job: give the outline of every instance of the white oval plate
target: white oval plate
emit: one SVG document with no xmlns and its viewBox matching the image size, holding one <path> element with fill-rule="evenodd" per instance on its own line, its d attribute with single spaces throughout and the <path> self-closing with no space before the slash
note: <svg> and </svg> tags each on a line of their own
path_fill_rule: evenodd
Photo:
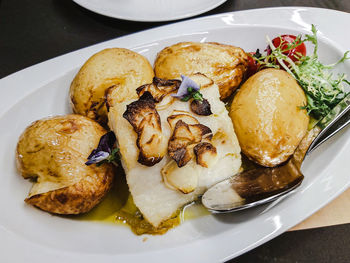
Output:
<svg viewBox="0 0 350 263">
<path fill-rule="evenodd" d="M 87 9 L 96 13 L 107 16 L 120 19 L 145 22 L 153 22 L 168 21 L 191 17 L 197 15 L 204 13 L 217 7 L 228 0 L 73 0 L 74 2 Z"/>
<path fill-rule="evenodd" d="M 322 9 L 306 8 L 273 8 L 222 14 L 169 25 L 109 41 L 73 52 L 28 68 L 0 80 L 2 99 L 0 106 L 0 165 L 1 169 L 0 192 L 0 262 L 7 262 L 87 262 L 202 262 L 220 262 L 239 255 L 277 236 L 303 220 L 322 207 L 341 193 L 348 187 L 350 180 L 350 129 L 343 132 L 319 148 L 308 157 L 303 166 L 305 180 L 296 193 L 278 203 L 239 213 L 216 216 L 209 215 L 189 221 L 161 236 L 149 236 L 147 241 L 143 241 L 144 236 L 135 236 L 127 227 L 82 221 L 77 221 L 54 216 L 27 205 L 23 201 L 30 188 L 30 183 L 22 179 L 15 167 L 14 152 L 19 134 L 33 121 L 51 115 L 64 114 L 70 112 L 68 101 L 68 92 L 70 83 L 79 68 L 92 54 L 109 47 L 123 47 L 132 49 L 144 55 L 152 62 L 159 51 L 166 46 L 181 41 L 215 41 L 240 46 L 248 51 L 266 47 L 264 39 L 266 34 L 272 37 L 284 33 L 307 33 L 312 23 L 318 25 L 320 42 L 319 53 L 322 61 L 329 62 L 339 59 L 344 52 L 350 45 L 350 34 L 344 34 L 342 25 L 350 24 L 350 14 Z M 339 70 L 350 73 L 350 64 L 343 64 Z"/>
</svg>

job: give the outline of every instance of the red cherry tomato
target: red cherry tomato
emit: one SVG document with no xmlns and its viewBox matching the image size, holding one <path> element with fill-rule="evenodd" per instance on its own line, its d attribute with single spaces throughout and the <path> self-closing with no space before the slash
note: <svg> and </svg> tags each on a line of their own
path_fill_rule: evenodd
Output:
<svg viewBox="0 0 350 263">
<path fill-rule="evenodd" d="M 283 50 L 288 49 L 288 44 L 293 43 L 296 39 L 297 37 L 293 35 L 282 35 L 278 37 L 277 37 L 272 40 L 272 42 L 275 47 L 280 47 L 282 51 Z M 298 60 L 301 55 L 304 56 L 306 55 L 306 47 L 304 43 L 301 43 L 301 44 L 294 48 L 286 51 L 282 53 L 284 54 L 290 58 L 294 62 Z M 267 54 L 271 54 L 271 50 L 269 46 L 267 48 Z"/>
<path fill-rule="evenodd" d="M 259 65 L 256 60 L 252 57 L 253 56 L 257 53 L 255 52 L 249 52 L 249 53 L 251 56 L 248 56 L 248 64 L 247 68 L 246 75 L 247 78 L 256 73 L 259 69 Z"/>
</svg>

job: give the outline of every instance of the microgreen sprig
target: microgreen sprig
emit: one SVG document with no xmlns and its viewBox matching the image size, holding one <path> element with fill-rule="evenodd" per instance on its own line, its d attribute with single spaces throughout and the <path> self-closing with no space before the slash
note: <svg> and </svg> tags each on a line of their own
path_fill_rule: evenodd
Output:
<svg viewBox="0 0 350 263">
<path fill-rule="evenodd" d="M 336 105 L 349 93 L 345 91 L 344 84 L 349 85 L 345 74 L 339 74 L 336 76 L 330 71 L 337 65 L 350 58 L 348 50 L 340 60 L 335 63 L 329 65 L 325 65 L 320 62 L 317 53 L 318 49 L 317 28 L 312 24 L 312 34 L 306 34 L 303 38 L 300 34 L 292 43 L 284 44 L 282 50 L 282 43 L 277 47 L 274 46 L 271 40 L 267 36 L 267 42 L 271 50 L 271 54 L 259 56 L 253 56 L 259 65 L 260 69 L 265 68 L 282 68 L 292 75 L 303 89 L 307 98 L 307 105 L 302 105 L 301 108 L 305 109 L 310 114 L 317 119 L 319 119 L 327 115 L 330 110 Z M 314 45 L 313 53 L 310 55 L 295 54 L 296 61 L 295 62 L 285 54 L 289 52 L 288 51 L 293 49 L 305 42 L 309 42 Z"/>
<path fill-rule="evenodd" d="M 202 102 L 203 102 L 203 95 L 199 92 L 201 91 L 196 90 L 191 87 L 188 87 L 187 90 L 187 95 L 182 98 L 181 97 L 181 101 L 187 102 L 188 101 L 192 98 L 195 100 Z"/>
<path fill-rule="evenodd" d="M 116 166 L 118 166 L 118 162 L 120 158 L 119 157 L 119 148 L 114 148 L 108 156 L 107 158 L 97 163 L 96 162 L 96 166 L 99 166 L 105 163 L 112 163 Z"/>
<path fill-rule="evenodd" d="M 198 101 L 203 102 L 203 96 L 200 92 L 200 86 L 194 81 L 188 77 L 184 75 L 181 75 L 182 81 L 180 86 L 176 94 L 173 94 L 172 96 L 186 102 L 193 98 L 193 99 Z"/>
</svg>

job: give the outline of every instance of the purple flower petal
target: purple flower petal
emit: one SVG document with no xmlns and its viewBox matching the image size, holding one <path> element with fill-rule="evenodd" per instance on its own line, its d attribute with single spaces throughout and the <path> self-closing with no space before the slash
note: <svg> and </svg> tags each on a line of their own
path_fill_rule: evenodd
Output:
<svg viewBox="0 0 350 263">
<path fill-rule="evenodd" d="M 111 132 L 108 132 L 100 138 L 100 140 L 99 144 L 97 148 L 98 151 L 104 151 L 110 153 L 113 147 L 116 140 L 116 138 L 114 132 L 110 131 Z"/>
<path fill-rule="evenodd" d="M 109 132 L 108 132 L 101 137 L 98 145 L 96 149 L 94 149 L 88 157 L 87 159 L 89 159 L 97 153 L 101 151 L 107 152 L 110 153 L 113 147 L 116 140 L 115 134 L 111 131 Z"/>
<path fill-rule="evenodd" d="M 89 165 L 95 163 L 101 162 L 102 161 L 108 158 L 110 154 L 110 153 L 102 151 L 99 151 L 89 158 L 89 160 L 84 164 Z"/>
<path fill-rule="evenodd" d="M 115 134 L 111 131 L 105 134 L 101 137 L 98 145 L 96 149 L 92 150 L 91 154 L 87 157 L 88 161 L 84 164 L 89 165 L 95 163 L 97 163 L 105 159 L 109 156 L 112 151 L 112 149 L 116 140 Z"/>
<path fill-rule="evenodd" d="M 188 95 L 188 88 L 192 88 L 192 89 L 197 91 L 200 90 L 200 86 L 194 81 L 188 77 L 184 75 L 181 75 L 182 81 L 180 86 L 176 94 L 172 94 L 173 97 L 179 98 L 181 99 Z"/>
</svg>

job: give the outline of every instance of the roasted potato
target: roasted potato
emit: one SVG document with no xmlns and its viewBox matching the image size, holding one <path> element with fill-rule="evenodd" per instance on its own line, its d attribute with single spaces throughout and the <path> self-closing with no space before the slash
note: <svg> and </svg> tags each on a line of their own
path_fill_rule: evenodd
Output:
<svg viewBox="0 0 350 263">
<path fill-rule="evenodd" d="M 158 54 L 155 63 L 154 68 L 156 76 L 160 78 L 172 79 L 179 78 L 181 74 L 188 75 L 199 72 L 204 74 L 211 79 L 218 85 L 220 93 L 220 97 L 222 100 L 228 98 L 240 84 L 247 67 L 248 56 L 242 49 L 234 46 L 216 43 L 181 42 L 164 49 Z"/>
<path fill-rule="evenodd" d="M 137 98 L 136 89 L 140 86 L 147 83 L 151 83 L 154 76 L 153 70 L 147 59 L 141 55 L 130 50 L 121 48 L 112 48 L 100 51 L 87 60 L 73 80 L 70 89 L 70 95 L 71 103 L 74 113 L 81 114 L 97 121 L 103 125 L 107 123 L 107 113 L 105 105 L 105 93 L 110 88 L 115 89 L 116 100 L 122 101 L 124 99 L 128 99 Z"/>
<path fill-rule="evenodd" d="M 309 121 L 309 118 L 306 111 L 300 108 L 307 103 L 305 94 L 294 78 L 285 71 L 276 69 L 265 69 L 250 77 L 242 86 L 235 96 L 231 105 L 230 115 L 242 150 L 248 157 L 263 166 L 272 167 L 277 165 L 285 161 L 291 156 L 306 133 Z"/>
<path fill-rule="evenodd" d="M 107 132 L 98 123 L 88 118 L 81 115 L 65 115 L 39 120 L 30 125 L 19 138 L 16 151 L 17 166 L 22 175 L 26 179 L 30 179 L 34 180 L 34 184 L 28 196 L 25 200 L 26 202 L 49 212 L 60 214 L 77 214 L 87 212 L 100 202 L 111 186 L 114 174 L 112 164 L 104 164 L 98 167 L 94 165 L 89 166 L 85 165 L 87 158 L 93 149 L 97 147 L 101 136 Z"/>
</svg>

